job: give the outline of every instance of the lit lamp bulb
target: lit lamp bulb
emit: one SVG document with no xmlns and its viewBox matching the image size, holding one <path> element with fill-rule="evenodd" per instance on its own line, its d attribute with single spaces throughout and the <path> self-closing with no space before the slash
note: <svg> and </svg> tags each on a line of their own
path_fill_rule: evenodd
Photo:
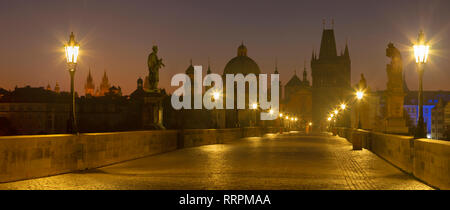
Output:
<svg viewBox="0 0 450 210">
<path fill-rule="evenodd" d="M 340 107 L 343 111 L 344 110 L 346 109 L 346 104 L 341 104 Z"/>
<path fill-rule="evenodd" d="M 69 39 L 69 42 L 64 46 L 66 55 L 66 60 L 68 64 L 75 64 L 77 63 L 77 59 L 79 52 L 80 45 L 76 42 L 74 36 L 73 32 L 72 32 Z"/>
<path fill-rule="evenodd" d="M 334 116 L 334 114 L 330 114 L 330 118 L 333 118 Z"/>
<path fill-rule="evenodd" d="M 279 117 L 283 117 L 283 114 L 281 113 L 280 112 Z"/>
<path fill-rule="evenodd" d="M 270 115 L 273 115 L 274 114 L 274 110 L 272 109 L 270 109 L 269 112 Z"/>
<path fill-rule="evenodd" d="M 218 100 L 220 97 L 220 93 L 218 92 L 214 92 L 213 95 L 214 100 Z"/>
<path fill-rule="evenodd" d="M 252 104 L 252 109 L 257 109 L 257 104 L 255 103 Z"/>
<path fill-rule="evenodd" d="M 336 116 L 338 114 L 338 110 L 335 110 L 334 113 Z"/>
<path fill-rule="evenodd" d="M 427 62 L 427 60 L 429 52 L 429 45 L 425 44 L 424 35 L 423 31 L 420 31 L 419 34 L 417 42 L 417 44 L 413 46 L 414 50 L 414 54 L 416 61 L 416 63 L 421 64 L 423 64 Z"/>
<path fill-rule="evenodd" d="M 289 117 L 287 116 L 284 118 L 287 120 L 289 120 Z"/>
<path fill-rule="evenodd" d="M 309 126 L 312 126 L 312 122 L 309 122 Z"/>
<path fill-rule="evenodd" d="M 364 92 L 362 91 L 357 91 L 356 96 L 358 100 L 361 100 L 364 96 Z"/>
<path fill-rule="evenodd" d="M 331 121 L 332 118 L 330 117 L 326 120 Z"/>
</svg>

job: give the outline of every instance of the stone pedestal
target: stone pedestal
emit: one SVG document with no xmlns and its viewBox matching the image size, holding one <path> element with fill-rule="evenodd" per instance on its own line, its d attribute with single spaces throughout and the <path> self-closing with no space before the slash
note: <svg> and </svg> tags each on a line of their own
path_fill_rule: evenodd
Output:
<svg viewBox="0 0 450 210">
<path fill-rule="evenodd" d="M 142 113 L 142 121 L 143 129 L 159 130 L 164 129 L 165 129 L 163 125 L 163 109 L 162 102 L 165 95 L 160 93 L 159 91 L 146 91 L 144 98 L 143 108 Z"/>
<path fill-rule="evenodd" d="M 406 123 L 404 119 L 402 118 L 387 118 L 385 122 L 385 131 L 386 133 L 395 134 L 408 134 L 408 127 L 406 127 Z"/>
<path fill-rule="evenodd" d="M 404 113 L 403 108 L 405 93 L 401 90 L 396 90 L 394 91 L 387 91 L 386 96 L 386 102 L 387 114 L 385 120 L 385 131 L 386 133 L 397 134 L 408 134 L 408 127 L 406 127 L 406 122 L 404 118 L 403 119 Z"/>
</svg>

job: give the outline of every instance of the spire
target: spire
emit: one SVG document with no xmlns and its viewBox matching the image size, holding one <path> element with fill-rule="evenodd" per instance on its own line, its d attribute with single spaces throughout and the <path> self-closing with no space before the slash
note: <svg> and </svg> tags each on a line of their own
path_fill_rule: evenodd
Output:
<svg viewBox="0 0 450 210">
<path fill-rule="evenodd" d="M 348 41 L 346 41 L 346 43 L 344 53 L 344 57 L 349 58 L 350 58 L 349 54 L 348 45 Z"/>
<path fill-rule="evenodd" d="M 247 49 L 243 42 L 243 40 L 241 44 L 238 48 L 237 56 L 247 56 Z"/>
<path fill-rule="evenodd" d="M 88 83 L 93 81 L 93 79 L 91 75 L 91 68 L 89 67 L 88 75 L 87 80 Z"/>
<path fill-rule="evenodd" d="M 207 74 L 211 74 L 210 64 L 210 60 L 208 56 L 208 67 Z"/>
<path fill-rule="evenodd" d="M 323 31 L 320 49 L 319 55 L 319 59 L 324 58 L 332 58 L 337 56 L 336 44 L 335 40 L 334 31 L 333 29 L 324 29 Z"/>
<path fill-rule="evenodd" d="M 311 61 L 315 60 L 315 53 L 313 48 L 312 52 Z"/>
<path fill-rule="evenodd" d="M 192 59 L 190 59 L 190 64 L 185 72 L 187 75 L 194 75 L 194 68 L 192 64 Z"/>
<path fill-rule="evenodd" d="M 306 82 L 307 81 L 307 77 L 306 64 L 306 60 L 305 58 L 304 65 L 303 80 L 303 82 Z"/>
<path fill-rule="evenodd" d="M 89 72 L 86 80 L 85 87 L 85 95 L 89 95 L 93 96 L 94 95 L 95 87 L 91 73 L 91 70 L 89 66 Z"/>
<path fill-rule="evenodd" d="M 99 93 L 98 95 L 100 96 L 104 96 L 107 92 L 108 94 L 110 86 L 109 81 L 106 73 L 106 69 L 105 68 L 104 73 L 101 84 L 100 85 Z"/>
<path fill-rule="evenodd" d="M 277 64 L 277 57 L 275 60 L 275 69 L 274 74 L 279 74 Z"/>
<path fill-rule="evenodd" d="M 49 83 L 48 84 L 46 88 L 46 90 L 47 90 L 51 91 L 51 87 Z"/>
<path fill-rule="evenodd" d="M 58 82 L 56 82 L 55 89 L 53 90 L 57 93 L 61 92 L 60 91 L 60 88 Z"/>
</svg>

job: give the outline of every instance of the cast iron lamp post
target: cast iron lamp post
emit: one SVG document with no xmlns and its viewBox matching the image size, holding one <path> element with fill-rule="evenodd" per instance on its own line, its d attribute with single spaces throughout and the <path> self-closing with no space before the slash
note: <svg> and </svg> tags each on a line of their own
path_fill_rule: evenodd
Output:
<svg viewBox="0 0 450 210">
<path fill-rule="evenodd" d="M 73 32 L 71 32 L 69 42 L 64 46 L 65 48 L 65 52 L 68 69 L 70 74 L 71 82 L 71 93 L 72 99 L 71 108 L 71 112 L 70 116 L 71 126 L 70 128 L 72 133 L 78 133 L 78 129 L 76 117 L 75 97 L 74 86 L 74 77 L 76 69 L 77 64 L 77 60 L 80 46 L 75 40 Z"/>
<path fill-rule="evenodd" d="M 417 124 L 417 128 L 415 134 L 415 138 L 425 138 L 426 136 L 423 113 L 423 80 L 424 66 L 427 61 L 429 50 L 429 45 L 426 45 L 423 31 L 420 31 L 418 37 L 417 43 L 413 46 L 414 50 L 414 56 L 416 60 L 418 70 L 419 78 L 419 93 L 418 97 L 419 105 L 418 107 L 419 111 L 419 118 Z"/>
</svg>

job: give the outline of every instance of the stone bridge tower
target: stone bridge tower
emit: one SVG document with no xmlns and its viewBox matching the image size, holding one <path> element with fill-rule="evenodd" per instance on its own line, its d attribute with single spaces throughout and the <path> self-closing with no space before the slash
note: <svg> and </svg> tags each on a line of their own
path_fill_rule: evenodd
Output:
<svg viewBox="0 0 450 210">
<path fill-rule="evenodd" d="M 313 51 L 311 60 L 312 84 L 313 98 L 312 96 L 313 106 L 312 114 L 314 130 L 326 128 L 326 117 L 330 111 L 340 103 L 350 100 L 351 94 L 351 63 L 348 46 L 346 44 L 344 52 L 341 51 L 340 55 L 337 53 L 334 29 L 326 29 L 324 26 L 321 42 L 319 56 Z M 349 116 L 347 113 L 338 124 L 341 126 L 349 126 L 350 120 Z"/>
</svg>

